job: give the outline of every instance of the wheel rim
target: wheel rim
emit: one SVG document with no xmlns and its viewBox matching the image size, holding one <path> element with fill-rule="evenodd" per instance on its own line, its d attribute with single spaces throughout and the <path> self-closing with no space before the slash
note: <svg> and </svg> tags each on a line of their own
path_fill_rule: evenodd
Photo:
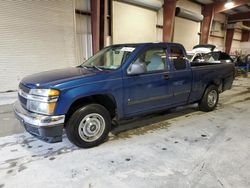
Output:
<svg viewBox="0 0 250 188">
<path fill-rule="evenodd" d="M 95 113 L 91 113 L 91 114 L 86 115 L 82 120 L 79 125 L 78 131 L 81 138 L 83 140 L 87 142 L 91 142 L 95 141 L 100 138 L 100 137 L 103 133 L 105 128 L 105 121 L 103 117 L 99 114 Z"/>
<path fill-rule="evenodd" d="M 218 96 L 217 92 L 215 90 L 211 90 L 208 94 L 207 100 L 209 108 L 210 107 L 214 107 L 216 104 Z"/>
</svg>

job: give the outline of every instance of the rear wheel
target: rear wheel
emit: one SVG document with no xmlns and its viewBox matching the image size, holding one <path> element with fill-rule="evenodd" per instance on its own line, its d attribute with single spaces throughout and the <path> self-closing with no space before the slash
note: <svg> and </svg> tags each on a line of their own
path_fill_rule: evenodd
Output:
<svg viewBox="0 0 250 188">
<path fill-rule="evenodd" d="M 98 104 L 90 104 L 80 108 L 75 112 L 74 112 L 67 123 L 66 128 L 66 133 L 68 137 L 68 138 L 71 142 L 79 147 L 84 148 L 88 148 L 96 146 L 104 142 L 107 137 L 110 130 L 111 124 L 111 118 L 109 112 L 102 106 Z"/>
<path fill-rule="evenodd" d="M 214 85 L 212 85 L 208 87 L 205 92 L 199 105 L 200 110 L 208 112 L 209 111 L 211 111 L 215 109 L 217 105 L 219 97 L 219 95 L 218 88 Z"/>
</svg>

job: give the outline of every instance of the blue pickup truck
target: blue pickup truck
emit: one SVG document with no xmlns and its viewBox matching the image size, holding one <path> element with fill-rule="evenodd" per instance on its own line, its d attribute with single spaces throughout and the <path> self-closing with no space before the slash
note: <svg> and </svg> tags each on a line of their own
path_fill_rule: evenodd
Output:
<svg viewBox="0 0 250 188">
<path fill-rule="evenodd" d="M 124 119 L 140 116 L 158 111 L 192 103 L 199 103 L 200 110 L 206 111 L 210 111 L 214 110 L 218 102 L 220 93 L 231 88 L 234 78 L 234 65 L 229 63 L 216 64 L 203 62 L 204 63 L 193 63 L 188 61 L 186 57 L 186 52 L 184 48 L 181 44 L 173 43 L 142 43 L 140 44 L 124 44 L 114 45 L 104 48 L 85 62 L 77 67 L 55 70 L 36 74 L 23 78 L 20 83 L 18 95 L 19 99 L 14 105 L 14 110 L 17 117 L 28 132 L 41 139 L 48 142 L 57 142 L 62 141 L 63 128 L 65 129 L 68 139 L 77 146 L 84 148 L 94 147 L 104 142 L 107 138 L 108 134 L 112 127 L 112 119 L 118 121 Z"/>
</svg>

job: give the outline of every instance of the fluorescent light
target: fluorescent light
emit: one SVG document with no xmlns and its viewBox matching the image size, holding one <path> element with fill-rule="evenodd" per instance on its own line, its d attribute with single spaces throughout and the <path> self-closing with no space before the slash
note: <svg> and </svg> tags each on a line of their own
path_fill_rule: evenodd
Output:
<svg viewBox="0 0 250 188">
<path fill-rule="evenodd" d="M 233 8 L 234 4 L 235 3 L 231 1 L 227 1 L 224 5 L 224 6 L 226 9 L 230 9 Z"/>
</svg>

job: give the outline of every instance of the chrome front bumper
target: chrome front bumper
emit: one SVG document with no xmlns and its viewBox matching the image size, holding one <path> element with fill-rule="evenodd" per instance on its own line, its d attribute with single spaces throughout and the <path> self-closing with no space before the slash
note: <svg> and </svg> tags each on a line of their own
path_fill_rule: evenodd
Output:
<svg viewBox="0 0 250 188">
<path fill-rule="evenodd" d="M 16 115 L 17 119 L 19 119 L 22 125 L 25 127 L 26 131 L 35 136 L 47 142 L 57 142 L 62 141 L 62 136 L 63 126 L 65 119 L 65 115 L 55 116 L 51 116 L 41 115 L 36 113 L 32 113 L 28 111 L 22 107 L 19 101 L 16 101 L 13 106 L 14 111 Z"/>
</svg>

